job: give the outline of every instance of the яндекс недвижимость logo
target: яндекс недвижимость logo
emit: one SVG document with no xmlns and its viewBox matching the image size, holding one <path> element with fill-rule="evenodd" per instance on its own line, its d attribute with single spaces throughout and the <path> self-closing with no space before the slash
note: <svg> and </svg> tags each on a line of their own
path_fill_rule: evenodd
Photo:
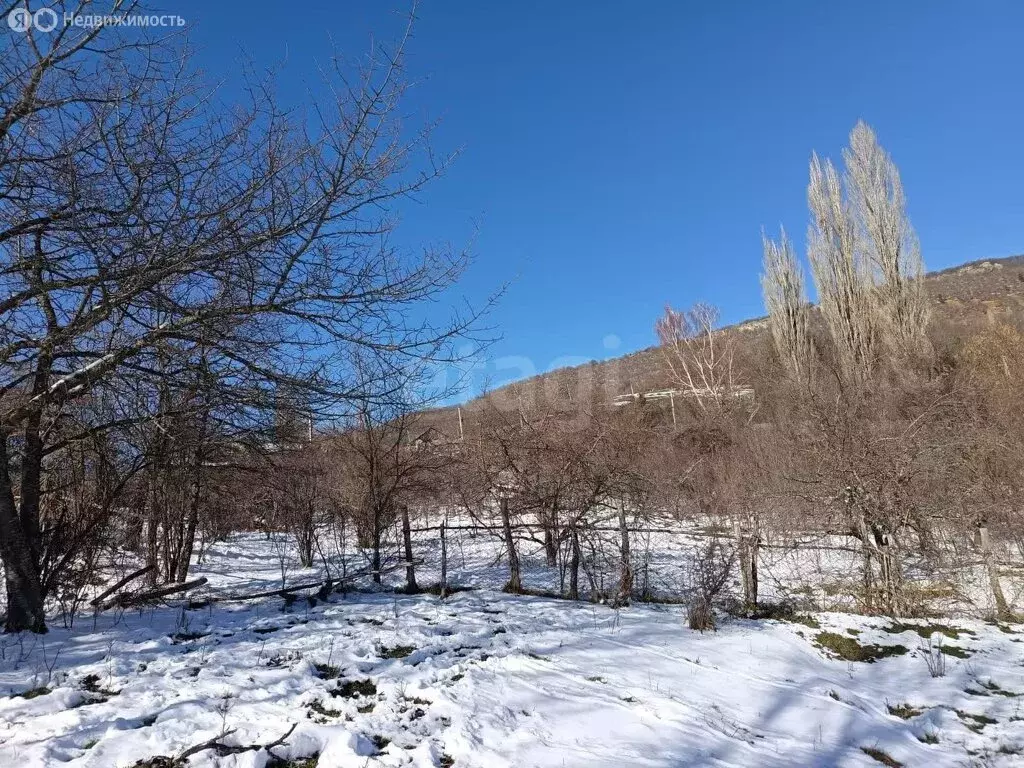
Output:
<svg viewBox="0 0 1024 768">
<path fill-rule="evenodd" d="M 65 12 L 63 16 L 63 25 L 86 28 L 93 28 L 103 26 L 153 27 L 182 27 L 185 23 L 184 18 L 175 14 L 81 14 Z M 57 27 L 61 20 L 57 12 L 50 8 L 45 7 L 32 11 L 27 7 L 17 7 L 10 11 L 7 17 L 8 26 L 15 32 L 29 33 L 34 29 L 41 32 L 51 32 Z"/>
<path fill-rule="evenodd" d="M 49 32 L 56 28 L 58 21 L 58 14 L 50 8 L 41 8 L 33 12 L 26 7 L 13 9 L 8 15 L 8 24 L 13 31 L 26 32 L 33 27 L 43 32 Z"/>
</svg>

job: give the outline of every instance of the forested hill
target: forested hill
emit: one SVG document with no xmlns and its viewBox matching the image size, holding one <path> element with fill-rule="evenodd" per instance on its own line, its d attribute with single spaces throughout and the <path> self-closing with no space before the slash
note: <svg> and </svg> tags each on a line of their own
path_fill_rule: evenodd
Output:
<svg viewBox="0 0 1024 768">
<path fill-rule="evenodd" d="M 432 427 L 451 439 L 458 436 L 460 406 L 465 427 L 489 400 L 506 406 L 522 403 L 529 407 L 543 407 L 561 410 L 573 408 L 583 398 L 596 391 L 609 402 L 619 395 L 657 391 L 670 386 L 662 354 L 656 345 L 645 349 L 622 356 L 579 366 L 562 368 L 504 385 L 461 405 L 430 409 L 420 414 L 423 428 Z M 1024 316 L 1024 254 L 1004 258 L 979 260 L 927 274 L 925 284 L 931 303 L 929 331 L 938 350 L 955 347 L 961 339 L 983 326 L 1002 320 L 1018 324 Z M 756 366 L 765 354 L 771 354 L 765 318 L 755 318 L 727 328 L 722 332 L 738 334 L 737 357 L 742 377 L 743 367 Z"/>
</svg>

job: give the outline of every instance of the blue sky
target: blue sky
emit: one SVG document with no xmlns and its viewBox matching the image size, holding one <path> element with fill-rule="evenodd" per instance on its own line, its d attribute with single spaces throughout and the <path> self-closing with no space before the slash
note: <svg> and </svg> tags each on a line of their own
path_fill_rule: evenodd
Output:
<svg viewBox="0 0 1024 768">
<path fill-rule="evenodd" d="M 703 299 L 719 306 L 726 323 L 760 314 L 760 231 L 784 225 L 804 250 L 807 164 L 812 150 L 836 157 L 858 117 L 869 121 L 900 167 L 927 268 L 1024 252 L 1024 61 L 1020 51 L 1024 4 L 1017 2 L 702 2 L 484 2 L 424 0 L 409 52 L 409 72 L 422 81 L 407 103 L 410 119 L 442 118 L 435 142 L 439 150 L 464 149 L 455 167 L 416 203 L 402 208 L 401 242 L 472 241 L 477 260 L 458 292 L 476 301 L 506 281 L 510 289 L 489 320 L 502 335 L 474 375 L 474 386 L 651 346 L 654 321 L 666 302 L 681 307 Z M 403 6 L 383 0 L 308 1 L 286 11 L 280 2 L 206 3 L 187 1 L 170 8 L 186 18 L 199 65 L 231 88 L 243 53 L 260 65 L 281 64 L 282 92 L 316 91 L 316 63 L 327 57 L 333 45 L 356 56 L 366 51 L 370 34 L 392 39 L 401 31 Z"/>
</svg>

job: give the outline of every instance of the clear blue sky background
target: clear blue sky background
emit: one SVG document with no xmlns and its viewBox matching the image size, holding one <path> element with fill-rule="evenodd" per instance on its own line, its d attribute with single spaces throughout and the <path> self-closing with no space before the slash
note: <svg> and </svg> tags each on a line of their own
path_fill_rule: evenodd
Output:
<svg viewBox="0 0 1024 768">
<path fill-rule="evenodd" d="M 478 259 L 459 292 L 477 301 L 507 280 L 511 288 L 490 319 L 503 336 L 474 374 L 474 387 L 557 366 L 641 349 L 654 343 L 653 322 L 666 302 L 681 307 L 702 299 L 719 305 L 726 323 L 760 314 L 760 229 L 785 226 L 804 250 L 807 166 L 811 150 L 836 157 L 858 117 L 872 124 L 900 167 L 928 269 L 1024 251 L 1024 2 L 485 2 L 424 0 L 409 53 L 409 72 L 423 81 L 407 104 L 411 119 L 442 118 L 435 142 L 441 150 L 465 149 L 455 168 L 417 203 L 403 208 L 402 243 L 444 240 L 463 245 L 477 231 L 473 247 Z M 218 3 L 188 1 L 164 6 L 185 16 L 200 66 L 231 88 L 243 53 L 262 66 L 282 63 L 282 92 L 317 91 L 316 65 L 335 46 L 354 55 L 366 52 L 370 33 L 393 39 L 402 29 L 401 5 L 384 0 Z"/>
</svg>

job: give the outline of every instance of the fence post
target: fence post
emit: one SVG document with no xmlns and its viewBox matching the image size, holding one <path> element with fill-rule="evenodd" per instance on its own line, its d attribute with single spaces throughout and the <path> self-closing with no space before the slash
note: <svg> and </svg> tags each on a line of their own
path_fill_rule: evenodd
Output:
<svg viewBox="0 0 1024 768">
<path fill-rule="evenodd" d="M 407 582 L 406 591 L 410 594 L 417 593 L 419 589 L 416 581 L 415 570 L 413 562 L 413 555 L 409 509 L 407 504 L 402 504 L 402 531 L 404 543 L 404 551 L 406 563 L 406 576 Z"/>
<path fill-rule="evenodd" d="M 446 533 L 446 521 L 442 520 L 440 527 L 441 557 L 440 592 L 441 599 L 447 598 L 447 556 Z"/>
<path fill-rule="evenodd" d="M 744 611 L 746 616 L 753 616 L 757 609 L 758 595 L 757 552 L 757 533 L 754 526 L 748 517 L 746 526 L 741 518 L 736 518 L 734 522 L 734 532 L 742 579 Z"/>
<path fill-rule="evenodd" d="M 554 567 L 557 563 L 558 548 L 557 537 L 557 503 L 554 508 L 548 512 L 542 512 L 538 516 L 543 528 L 544 546 L 546 560 L 546 564 L 550 567 Z"/>
<path fill-rule="evenodd" d="M 578 580 L 580 561 L 581 557 L 579 540 L 575 519 L 571 528 L 571 550 L 570 573 L 569 598 L 575 600 L 579 600 Z"/>
<path fill-rule="evenodd" d="M 621 551 L 620 580 L 617 604 L 624 605 L 628 604 L 633 590 L 633 575 L 631 561 L 630 543 L 626 517 L 625 504 L 621 502 L 619 504 L 618 517 L 621 540 Z"/>
</svg>

